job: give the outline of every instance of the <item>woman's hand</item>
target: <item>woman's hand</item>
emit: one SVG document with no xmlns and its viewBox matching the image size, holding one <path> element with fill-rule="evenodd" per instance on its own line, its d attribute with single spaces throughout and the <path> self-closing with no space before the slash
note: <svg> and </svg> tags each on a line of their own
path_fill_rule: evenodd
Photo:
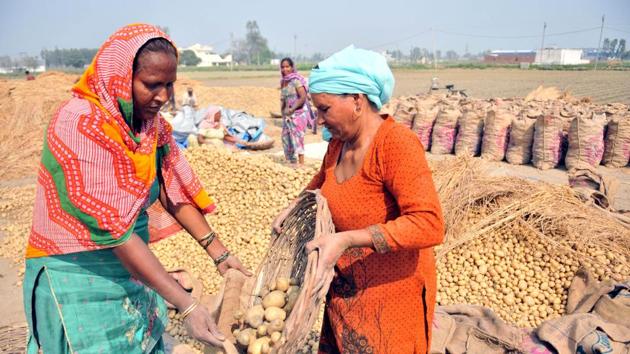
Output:
<svg viewBox="0 0 630 354">
<path fill-rule="evenodd" d="M 190 336 L 208 345 L 211 345 L 219 347 L 223 347 L 223 342 L 226 338 L 218 329 L 215 319 L 203 304 L 199 304 L 184 320 L 184 324 Z"/>
<path fill-rule="evenodd" d="M 239 259 L 235 256 L 230 255 L 226 260 L 220 263 L 217 267 L 217 269 L 222 276 L 230 269 L 235 269 L 239 271 L 248 277 L 252 275 L 253 273 L 243 266 Z"/>
<path fill-rule="evenodd" d="M 351 246 L 351 241 L 347 233 L 343 233 L 328 234 L 320 237 L 307 243 L 306 249 L 309 253 L 315 250 L 318 250 L 319 254 L 314 286 L 315 292 L 319 291 L 326 285 L 330 283 L 334 274 L 334 268 L 338 260 L 346 249 Z"/>
<path fill-rule="evenodd" d="M 295 203 L 293 203 L 279 213 L 276 217 L 272 223 L 272 232 L 281 233 L 282 229 L 282 225 L 284 221 L 288 216 L 293 208 Z"/>
</svg>

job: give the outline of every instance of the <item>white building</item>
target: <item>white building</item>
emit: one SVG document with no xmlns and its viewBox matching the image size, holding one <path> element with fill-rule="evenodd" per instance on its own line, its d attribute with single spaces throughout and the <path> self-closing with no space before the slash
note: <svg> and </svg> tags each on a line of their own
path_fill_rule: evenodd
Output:
<svg viewBox="0 0 630 354">
<path fill-rule="evenodd" d="M 200 67 L 223 66 L 227 66 L 232 64 L 232 55 L 226 55 L 225 57 L 221 57 L 219 54 L 213 53 L 213 47 L 209 46 L 205 46 L 200 44 L 195 44 L 187 48 L 183 48 L 182 51 L 187 50 L 192 50 L 195 54 L 202 61 L 196 66 Z"/>
<path fill-rule="evenodd" d="M 574 65 L 585 64 L 589 63 L 589 60 L 582 59 L 583 49 L 573 49 L 551 48 L 545 48 L 541 51 L 540 49 L 536 51 L 536 55 L 534 64 L 541 65 Z"/>
<path fill-rule="evenodd" d="M 11 68 L 0 68 L 0 74 L 9 74 L 22 73 L 27 70 L 31 72 L 32 73 L 41 73 L 46 71 L 46 69 L 45 65 L 40 65 L 34 68 L 25 68 L 21 66 L 15 66 Z"/>
</svg>

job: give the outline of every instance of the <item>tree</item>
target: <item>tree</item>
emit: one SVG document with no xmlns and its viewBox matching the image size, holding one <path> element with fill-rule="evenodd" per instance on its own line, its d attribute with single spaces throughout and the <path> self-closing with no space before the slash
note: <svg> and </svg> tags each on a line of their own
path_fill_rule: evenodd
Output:
<svg viewBox="0 0 630 354">
<path fill-rule="evenodd" d="M 169 27 L 165 26 L 159 26 L 159 25 L 156 27 L 167 35 L 170 35 L 170 31 Z"/>
<path fill-rule="evenodd" d="M 268 62 L 274 55 L 268 47 L 267 39 L 263 37 L 256 21 L 255 20 L 246 22 L 246 29 L 247 31 L 245 41 L 245 48 L 247 52 L 247 62 L 250 64 L 255 62 L 259 66 L 261 62 L 263 63 Z"/>
<path fill-rule="evenodd" d="M 52 50 L 42 50 L 40 55 L 47 67 L 70 67 L 81 68 L 90 63 L 93 59 L 97 52 L 97 49 L 88 49 L 84 48 L 80 49 L 56 49 Z"/>
<path fill-rule="evenodd" d="M 10 56 L 0 56 L 0 68 L 2 68 L 8 70 L 13 68 L 14 67 L 14 63 Z"/>
<path fill-rule="evenodd" d="M 39 61 L 36 57 L 30 56 L 25 56 L 21 58 L 20 59 L 20 65 L 24 68 L 28 70 L 33 70 L 37 69 L 38 66 L 39 68 Z"/>
<path fill-rule="evenodd" d="M 420 61 L 423 57 L 423 49 L 422 49 L 418 47 L 413 47 L 410 51 L 410 59 L 412 62 L 416 62 Z"/>
<path fill-rule="evenodd" d="M 186 66 L 197 66 L 201 61 L 201 59 L 196 55 L 194 51 L 190 50 L 184 50 L 181 54 L 180 58 L 181 64 L 185 65 Z"/>
<path fill-rule="evenodd" d="M 454 51 L 452 50 L 450 50 L 446 52 L 446 56 L 447 60 L 451 61 L 455 61 L 455 60 L 459 59 L 459 55 Z"/>
<path fill-rule="evenodd" d="M 624 39 L 620 39 L 619 42 L 615 55 L 615 57 L 621 58 L 625 55 L 626 51 L 626 40 Z"/>
<path fill-rule="evenodd" d="M 616 52 L 617 47 L 618 39 L 613 39 L 610 43 L 609 54 L 614 57 Z"/>
<path fill-rule="evenodd" d="M 610 40 L 609 38 L 605 38 L 602 45 L 602 51 L 607 52 L 610 50 Z"/>
</svg>

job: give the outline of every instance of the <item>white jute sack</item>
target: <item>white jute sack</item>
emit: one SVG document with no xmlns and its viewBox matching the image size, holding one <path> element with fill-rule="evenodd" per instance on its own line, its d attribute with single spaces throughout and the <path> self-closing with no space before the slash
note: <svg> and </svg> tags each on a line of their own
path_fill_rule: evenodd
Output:
<svg viewBox="0 0 630 354">
<path fill-rule="evenodd" d="M 594 167 L 598 166 L 602 160 L 604 152 L 604 132 L 606 124 L 606 118 L 605 114 L 592 114 L 588 115 L 582 115 L 572 120 L 568 134 L 568 148 L 565 163 L 567 169 L 579 168 L 584 166 L 584 164 Z"/>
<path fill-rule="evenodd" d="M 562 158 L 563 130 L 563 120 L 557 116 L 551 115 L 544 115 L 537 118 L 535 125 L 534 140 L 532 150 L 532 162 L 534 166 L 542 170 L 554 168 L 559 164 Z"/>
<path fill-rule="evenodd" d="M 509 135 L 509 130 L 512 120 L 516 117 L 507 110 L 498 108 L 488 111 L 485 122 L 482 142 L 481 155 L 482 158 L 493 161 L 502 161 L 505 157 Z"/>
<path fill-rule="evenodd" d="M 534 127 L 536 120 L 531 118 L 524 114 L 522 114 L 513 121 L 510 130 L 510 134 L 506 156 L 508 163 L 517 165 L 528 164 L 532 158 L 532 148 L 534 137 Z"/>
<path fill-rule="evenodd" d="M 605 142 L 605 149 L 602 163 L 608 167 L 622 167 L 627 166 L 630 161 L 630 114 L 626 114 L 622 115 L 616 115 L 611 118 L 609 122 Z"/>
<path fill-rule="evenodd" d="M 461 114 L 458 108 L 448 107 L 440 110 L 436 118 L 436 120 L 431 137 L 431 153 L 436 154 L 451 154 L 453 151 L 455 141 L 458 117 L 459 118 Z"/>
<path fill-rule="evenodd" d="M 458 124 L 457 135 L 455 145 L 455 155 L 460 156 L 468 156 L 472 157 L 480 155 L 481 144 L 484 127 L 484 116 L 482 112 L 470 109 L 472 110 L 466 110 L 459 119 Z"/>
</svg>

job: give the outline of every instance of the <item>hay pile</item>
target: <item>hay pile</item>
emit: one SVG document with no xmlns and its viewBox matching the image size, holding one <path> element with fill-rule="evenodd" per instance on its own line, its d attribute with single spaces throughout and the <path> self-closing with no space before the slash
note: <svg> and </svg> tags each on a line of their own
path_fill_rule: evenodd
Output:
<svg viewBox="0 0 630 354">
<path fill-rule="evenodd" d="M 279 89 L 259 87 L 209 87 L 198 81 L 187 79 L 179 79 L 175 84 L 176 98 L 180 99 L 181 94 L 186 91 L 186 87 L 192 87 L 197 98 L 199 106 L 203 107 L 210 104 L 222 106 L 228 108 L 242 110 L 257 117 L 268 117 L 270 112 L 279 110 L 280 104 L 280 94 Z"/>
<path fill-rule="evenodd" d="M 70 88 L 78 76 L 52 72 L 48 72 L 38 76 L 35 81 L 7 80 L 0 80 L 0 138 L 3 142 L 0 146 L 0 180 L 12 179 L 35 174 L 40 156 L 43 140 L 43 131 L 55 111 L 62 102 L 70 98 Z"/>
<path fill-rule="evenodd" d="M 60 104 L 71 97 L 70 88 L 80 76 L 51 71 L 38 76 L 35 81 L 7 80 L 0 80 L 0 141 L 4 141 L 0 148 L 0 180 L 8 180 L 35 176 L 41 153 L 44 129 Z M 279 101 L 279 91 L 271 88 L 249 87 L 226 88 L 214 87 L 207 87 L 198 81 L 183 79 L 176 83 L 176 98 L 178 99 L 187 86 L 194 88 L 200 107 L 212 104 L 245 111 L 256 116 L 263 117 L 278 109 Z"/>
</svg>

